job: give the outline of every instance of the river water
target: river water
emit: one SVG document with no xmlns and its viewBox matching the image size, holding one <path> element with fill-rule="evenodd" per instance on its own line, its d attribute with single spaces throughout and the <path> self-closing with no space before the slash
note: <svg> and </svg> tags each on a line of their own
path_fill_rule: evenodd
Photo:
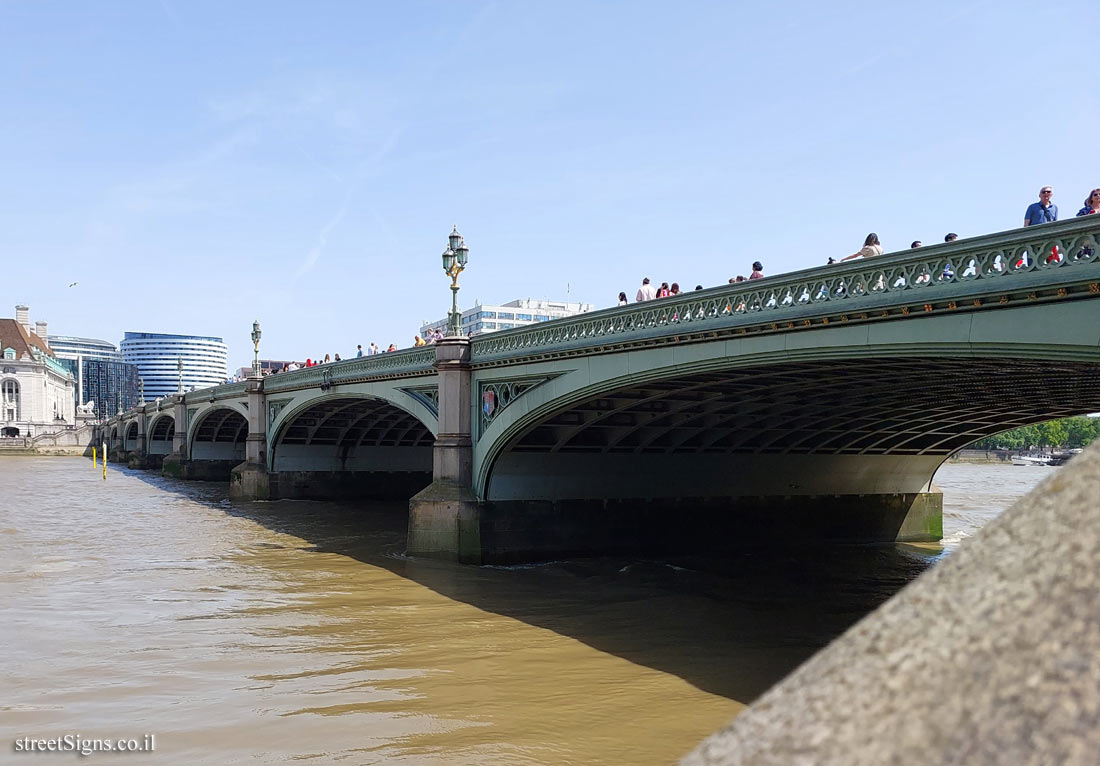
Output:
<svg viewBox="0 0 1100 766">
<path fill-rule="evenodd" d="M 837 547 L 713 558 L 564 560 L 533 566 L 475 568 L 404 558 L 404 505 L 363 508 L 325 502 L 229 503 L 226 486 L 168 480 L 153 473 L 110 468 L 106 482 L 80 458 L 0 458 L 0 762 L 74 763 L 74 753 L 15 755 L 13 742 L 24 737 L 140 738 L 155 734 L 155 753 L 93 753 L 88 761 L 101 764 L 273 764 L 294 760 L 354 764 L 641 764 L 672 762 L 770 686 L 1056 469 L 982 465 L 945 465 L 935 479 L 945 492 L 945 546 Z"/>
</svg>

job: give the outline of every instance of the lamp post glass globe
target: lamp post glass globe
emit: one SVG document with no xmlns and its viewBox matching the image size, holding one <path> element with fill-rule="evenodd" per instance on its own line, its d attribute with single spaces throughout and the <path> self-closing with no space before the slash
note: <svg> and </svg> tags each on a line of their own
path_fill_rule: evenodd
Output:
<svg viewBox="0 0 1100 766">
<path fill-rule="evenodd" d="M 254 344 L 254 359 L 252 367 L 252 377 L 261 377 L 261 370 L 258 355 L 258 347 L 262 334 L 258 320 L 254 320 L 251 338 Z"/>
<path fill-rule="evenodd" d="M 452 303 L 452 309 L 449 315 L 447 336 L 456 337 L 461 336 L 461 317 L 457 304 L 457 293 L 460 288 L 458 284 L 458 276 L 467 266 L 469 250 L 455 224 L 448 238 L 448 246 L 442 255 L 444 273 L 451 277 Z"/>
</svg>

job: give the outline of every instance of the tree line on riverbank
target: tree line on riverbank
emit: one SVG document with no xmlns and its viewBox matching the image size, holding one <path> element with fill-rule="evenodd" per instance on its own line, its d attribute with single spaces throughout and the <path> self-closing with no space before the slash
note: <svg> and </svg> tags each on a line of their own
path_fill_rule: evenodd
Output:
<svg viewBox="0 0 1100 766">
<path fill-rule="evenodd" d="M 1013 429 L 990 437 L 984 438 L 972 444 L 970 448 L 987 450 L 996 449 L 1025 450 L 1031 447 L 1046 447 L 1072 449 L 1086 446 L 1100 435 L 1100 417 L 1071 417 Z"/>
</svg>

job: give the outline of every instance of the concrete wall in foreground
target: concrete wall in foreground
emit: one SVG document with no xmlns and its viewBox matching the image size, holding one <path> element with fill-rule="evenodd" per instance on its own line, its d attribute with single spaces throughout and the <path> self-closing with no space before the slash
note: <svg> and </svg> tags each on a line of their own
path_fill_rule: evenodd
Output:
<svg viewBox="0 0 1100 766">
<path fill-rule="evenodd" d="M 849 766 L 897 764 L 1039 765 L 1084 766 L 1100 763 L 1100 522 L 1100 447 L 1098 443 L 1057 471 L 1004 514 L 794 672 L 684 759 L 685 766 L 827 764 Z"/>
</svg>

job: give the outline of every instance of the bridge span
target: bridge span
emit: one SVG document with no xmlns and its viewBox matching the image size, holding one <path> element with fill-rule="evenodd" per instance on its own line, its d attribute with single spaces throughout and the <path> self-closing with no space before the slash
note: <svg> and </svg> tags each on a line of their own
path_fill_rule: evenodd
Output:
<svg viewBox="0 0 1100 766">
<path fill-rule="evenodd" d="M 473 338 L 450 338 L 434 346 L 362 358 L 177 395 L 113 417 L 101 426 L 114 458 L 186 478 L 229 480 L 233 497 L 410 498 L 409 553 L 481 562 L 606 552 L 687 550 L 776 537 L 839 540 L 935 540 L 940 536 L 942 503 L 931 483 L 937 467 L 955 450 L 1000 431 L 1053 418 L 1100 411 L 1100 217 L 1090 216 L 700 291 Z"/>
</svg>

